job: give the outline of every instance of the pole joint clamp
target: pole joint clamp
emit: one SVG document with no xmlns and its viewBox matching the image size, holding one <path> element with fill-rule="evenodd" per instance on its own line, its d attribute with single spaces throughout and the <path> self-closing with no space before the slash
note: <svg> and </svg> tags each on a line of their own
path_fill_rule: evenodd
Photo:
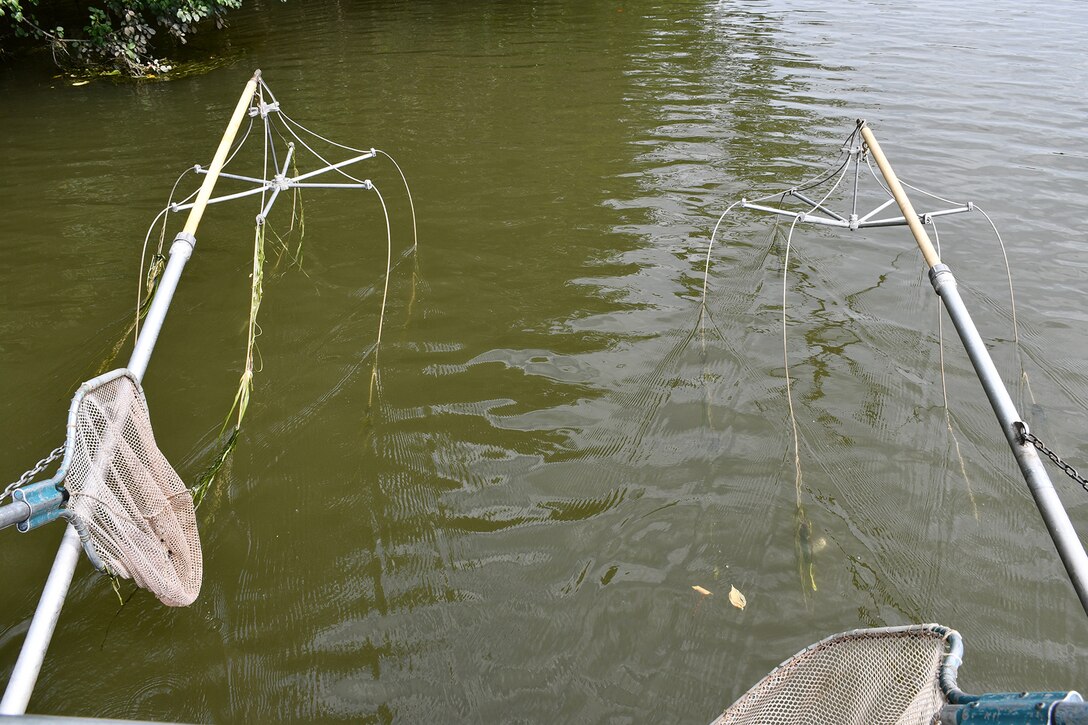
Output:
<svg viewBox="0 0 1088 725">
<path fill-rule="evenodd" d="M 950 284 L 955 286 L 955 279 L 949 267 L 942 263 L 934 266 L 930 268 L 929 273 L 931 283 L 936 293 L 940 295 L 943 287 Z"/>
<path fill-rule="evenodd" d="M 173 244 L 184 243 L 188 245 L 191 251 L 195 250 L 196 240 L 195 236 L 193 234 L 182 231 L 177 234 L 173 240 Z"/>
</svg>

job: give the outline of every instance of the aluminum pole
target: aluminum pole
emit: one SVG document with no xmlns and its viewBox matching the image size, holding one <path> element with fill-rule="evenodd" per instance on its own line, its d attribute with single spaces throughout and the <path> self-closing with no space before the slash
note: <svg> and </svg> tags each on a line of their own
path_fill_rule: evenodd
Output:
<svg viewBox="0 0 1088 725">
<path fill-rule="evenodd" d="M 16 501 L 8 505 L 0 506 L 0 529 L 15 525 L 24 521 L 31 516 L 32 510 L 29 504 L 21 501 Z"/>
<path fill-rule="evenodd" d="M 1017 425 L 1022 420 L 960 295 L 954 277 L 946 265 L 940 264 L 930 270 L 930 277 L 958 333 L 985 391 L 1006 438 L 1084 609 L 1088 614 L 1088 556 L 1076 531 L 1035 448 L 1023 439 Z"/>
<path fill-rule="evenodd" d="M 25 712 L 75 571 L 81 549 L 79 536 L 70 524 L 67 527 L 19 656 L 0 704 L 0 715 L 21 715 Z M 195 234 L 208 200 L 260 79 L 259 69 L 248 82 L 235 108 L 183 230 L 172 245 L 168 264 L 147 316 L 144 328 L 135 344 L 128 366 L 138 381 L 142 379 L 178 281 L 195 245 Z"/>
<path fill-rule="evenodd" d="M 153 350 L 182 273 L 195 247 L 195 237 L 182 233 L 178 234 L 170 248 L 169 260 L 161 278 L 154 298 L 145 318 L 145 324 L 139 333 L 127 366 L 137 380 L 142 381 Z"/>
<path fill-rule="evenodd" d="M 935 290 L 940 297 L 960 337 L 1040 512 L 1083 608 L 1088 614 L 1088 555 L 1035 449 L 1023 439 L 1017 424 L 1022 424 L 1022 420 L 960 295 L 954 277 L 947 265 L 942 264 L 919 218 L 870 129 L 862 124 L 861 133 L 903 214 L 930 269 L 930 276 Z"/>
<path fill-rule="evenodd" d="M 4 695 L 0 703 L 0 715 L 21 715 L 25 713 L 47 649 L 72 580 L 81 549 L 79 537 L 72 525 L 67 525 L 52 568 L 47 580 Z"/>
</svg>

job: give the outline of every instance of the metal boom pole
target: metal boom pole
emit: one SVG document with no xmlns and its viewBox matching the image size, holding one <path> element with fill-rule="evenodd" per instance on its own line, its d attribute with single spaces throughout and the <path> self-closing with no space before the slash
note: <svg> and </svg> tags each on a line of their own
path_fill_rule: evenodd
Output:
<svg viewBox="0 0 1088 725">
<path fill-rule="evenodd" d="M 861 134 L 901 210 L 930 269 L 930 278 L 935 290 L 940 297 L 958 333 L 989 400 L 1083 607 L 1088 614 L 1088 555 L 1035 449 L 1024 439 L 1023 432 L 1026 428 L 959 293 L 955 279 L 949 267 L 942 263 L 912 205 L 871 130 L 862 123 Z"/>
<path fill-rule="evenodd" d="M 128 368 L 138 380 L 142 380 L 181 274 L 195 247 L 195 233 L 219 175 L 260 80 L 259 69 L 247 83 L 238 101 L 182 231 L 175 238 L 170 250 L 170 257 L 128 364 Z M 74 574 L 81 546 L 79 537 L 72 525 L 68 525 L 3 697 L 0 701 L 0 715 L 21 715 L 25 712 Z"/>
</svg>

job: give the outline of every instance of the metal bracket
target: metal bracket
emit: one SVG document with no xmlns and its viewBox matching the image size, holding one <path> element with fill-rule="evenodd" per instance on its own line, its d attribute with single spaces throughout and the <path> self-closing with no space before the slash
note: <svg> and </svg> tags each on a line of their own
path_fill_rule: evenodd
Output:
<svg viewBox="0 0 1088 725">
<path fill-rule="evenodd" d="M 43 481 L 27 485 L 13 492 L 13 498 L 26 504 L 30 507 L 31 513 L 28 519 L 16 525 L 17 529 L 24 533 L 38 527 L 56 520 L 61 517 L 63 505 L 67 498 L 66 492 L 51 481 Z"/>
<path fill-rule="evenodd" d="M 266 103 L 262 101 L 256 106 L 250 107 L 248 113 L 249 117 L 255 117 L 259 115 L 263 118 L 266 118 L 270 112 L 278 112 L 280 109 L 280 102 Z"/>
</svg>

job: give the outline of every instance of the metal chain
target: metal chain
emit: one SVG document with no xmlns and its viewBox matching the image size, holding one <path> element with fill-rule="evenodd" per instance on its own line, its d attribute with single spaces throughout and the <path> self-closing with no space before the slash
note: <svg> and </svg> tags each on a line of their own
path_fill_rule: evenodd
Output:
<svg viewBox="0 0 1088 725">
<path fill-rule="evenodd" d="M 14 490 L 23 486 L 30 482 L 33 478 L 39 474 L 51 463 L 61 456 L 64 452 L 65 446 L 61 445 L 49 453 L 46 457 L 41 460 L 33 467 L 22 475 L 19 479 L 7 485 L 0 497 L 0 501 L 6 499 Z"/>
<path fill-rule="evenodd" d="M 1020 430 L 1023 440 L 1030 443 L 1044 455 L 1052 461 L 1066 474 L 1088 492 L 1088 480 L 1083 476 L 1072 466 L 1064 461 L 1054 452 L 1024 426 Z"/>
</svg>

